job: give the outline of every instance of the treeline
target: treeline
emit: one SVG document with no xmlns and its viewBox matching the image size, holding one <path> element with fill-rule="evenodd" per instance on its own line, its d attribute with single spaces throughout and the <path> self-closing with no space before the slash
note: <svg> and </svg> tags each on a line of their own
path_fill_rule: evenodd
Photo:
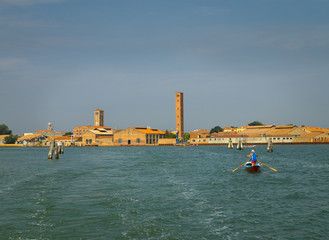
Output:
<svg viewBox="0 0 329 240">
<path fill-rule="evenodd" d="M 17 135 L 13 135 L 11 130 L 9 129 L 7 125 L 3 124 L 0 124 L 0 135 L 10 135 L 6 137 L 5 136 L 4 143 L 7 144 L 14 144 L 17 140 L 19 136 Z"/>
<path fill-rule="evenodd" d="M 224 131 L 223 128 L 220 127 L 220 126 L 216 126 L 214 127 L 210 130 L 210 134 L 215 133 L 223 132 Z M 256 121 L 254 121 L 250 123 L 249 122 L 248 126 L 261 126 L 265 124 L 260 123 L 262 122 Z M 238 127 L 232 126 L 230 127 L 232 128 L 236 128 Z"/>
</svg>

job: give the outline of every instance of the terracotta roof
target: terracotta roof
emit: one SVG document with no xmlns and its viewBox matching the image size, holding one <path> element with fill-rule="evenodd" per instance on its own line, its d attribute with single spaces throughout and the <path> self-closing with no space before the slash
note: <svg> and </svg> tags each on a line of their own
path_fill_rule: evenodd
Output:
<svg viewBox="0 0 329 240">
<path fill-rule="evenodd" d="M 140 127 L 135 127 L 135 129 L 144 133 L 149 134 L 165 134 L 165 132 L 157 129 L 153 129 Z"/>
<path fill-rule="evenodd" d="M 39 136 L 42 136 L 39 134 L 31 134 L 29 135 L 23 136 L 18 138 L 18 141 L 26 140 L 30 140 Z"/>
<path fill-rule="evenodd" d="M 217 133 L 215 134 L 211 134 L 211 137 L 216 138 L 234 138 L 241 137 L 240 135 L 234 134 L 230 134 L 226 133 L 222 134 Z"/>
<path fill-rule="evenodd" d="M 249 127 L 246 129 L 236 134 L 241 135 L 260 135 L 265 134 L 269 131 L 275 126 L 273 125 L 267 125 L 265 126 L 261 126 L 263 127 L 258 126 L 253 127 Z"/>
<path fill-rule="evenodd" d="M 206 129 L 197 129 L 195 130 L 194 130 L 191 132 L 189 133 L 209 133 L 210 131 Z"/>
<path fill-rule="evenodd" d="M 259 126 L 247 126 L 247 129 L 258 129 L 271 128 L 276 126 L 274 125 L 261 125 Z"/>
<path fill-rule="evenodd" d="M 295 125 L 278 125 L 280 126 L 276 126 L 275 129 L 288 129 L 297 128 L 297 126 Z"/>
<path fill-rule="evenodd" d="M 279 136 L 287 135 L 285 136 L 289 135 L 289 133 L 296 129 L 297 129 L 297 127 L 293 125 L 280 125 L 282 126 L 278 126 L 273 128 L 269 130 L 266 134 L 268 136 L 281 135 Z"/>
<path fill-rule="evenodd" d="M 97 135 L 113 135 L 113 131 L 111 130 L 99 128 L 95 129 L 88 130 L 91 132 Z"/>
<path fill-rule="evenodd" d="M 327 131 L 327 129 L 319 127 L 315 127 L 307 126 L 308 127 L 304 127 L 302 128 L 311 132 L 323 132 Z"/>
<path fill-rule="evenodd" d="M 85 125 L 87 126 L 82 126 L 74 127 L 73 130 L 75 131 L 81 129 L 97 129 L 101 128 L 109 130 L 111 130 L 111 129 L 110 127 L 102 126 L 95 126 Z"/>
<path fill-rule="evenodd" d="M 0 139 L 4 139 L 6 137 L 11 135 L 0 135 Z"/>
<path fill-rule="evenodd" d="M 71 136 L 53 136 L 48 138 L 53 139 L 58 141 L 63 140 L 71 140 Z M 72 137 L 72 141 L 74 139 L 75 140 L 79 138 L 80 137 Z"/>
<path fill-rule="evenodd" d="M 321 134 L 322 133 L 307 133 L 303 134 L 297 137 L 298 138 L 310 138 L 315 137 Z"/>
</svg>

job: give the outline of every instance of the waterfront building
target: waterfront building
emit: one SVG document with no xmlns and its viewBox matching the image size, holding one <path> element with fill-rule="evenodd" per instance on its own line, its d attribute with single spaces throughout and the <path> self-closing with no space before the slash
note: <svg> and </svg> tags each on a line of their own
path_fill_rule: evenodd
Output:
<svg viewBox="0 0 329 240">
<path fill-rule="evenodd" d="M 236 144 L 241 140 L 243 139 L 245 144 L 246 140 L 246 138 L 250 137 L 249 135 L 245 135 L 244 138 L 240 135 L 230 133 L 218 132 L 220 133 L 215 133 L 211 134 L 209 140 L 208 139 L 209 144 L 220 144 L 227 145 L 230 141 L 234 144 Z M 255 136 L 254 136 L 252 137 L 257 137 Z"/>
<path fill-rule="evenodd" d="M 44 142 L 47 137 L 47 136 L 40 134 L 27 134 L 29 135 L 25 135 L 18 138 L 16 142 L 18 144 L 25 144 L 25 146 L 35 146 L 39 145 Z"/>
<path fill-rule="evenodd" d="M 189 132 L 190 136 L 190 140 L 192 138 L 204 138 L 208 136 L 209 136 L 210 131 L 205 129 L 197 129 L 191 132 Z"/>
<path fill-rule="evenodd" d="M 114 134 L 113 130 L 110 129 L 112 128 L 103 128 L 99 127 L 99 128 L 90 129 L 88 130 L 83 134 L 82 135 L 82 145 L 85 146 L 113 146 L 113 134 Z"/>
<path fill-rule="evenodd" d="M 239 135 L 250 135 L 265 136 L 267 132 L 271 130 L 271 129 L 275 127 L 275 125 L 263 125 L 259 126 L 248 126 L 242 131 L 236 134 Z"/>
<path fill-rule="evenodd" d="M 33 134 L 37 134 L 45 137 L 56 136 L 62 136 L 67 132 L 63 131 L 54 131 L 44 130 L 40 130 L 38 131 L 37 131 Z"/>
<path fill-rule="evenodd" d="M 65 146 L 71 146 L 76 144 L 74 143 L 80 140 L 81 142 L 81 137 L 65 136 L 51 136 L 49 137 L 48 137 L 46 142 L 45 143 L 46 146 L 50 146 L 51 141 L 54 140 L 57 142 L 63 142 L 61 143 Z"/>
<path fill-rule="evenodd" d="M 86 125 L 88 126 L 81 126 L 73 128 L 73 135 L 79 137 L 80 137 L 85 133 L 90 130 L 93 130 L 101 127 Z M 107 130 L 112 130 L 110 129 L 112 128 L 103 126 L 100 128 Z"/>
<path fill-rule="evenodd" d="M 133 146 L 152 145 L 157 145 L 159 140 L 159 139 L 163 139 L 165 135 L 165 132 L 157 129 L 154 129 L 142 127 L 129 127 L 129 128 L 122 130 L 118 132 L 114 133 L 113 141 L 114 145 L 121 146 Z"/>
<path fill-rule="evenodd" d="M 237 133 L 239 133 L 245 130 L 248 126 L 249 125 L 245 125 L 245 126 L 238 127 L 236 130 Z"/>
<path fill-rule="evenodd" d="M 228 127 L 224 127 L 226 128 L 223 128 L 223 130 L 226 134 L 227 133 L 237 132 L 237 128 Z"/>
<path fill-rule="evenodd" d="M 307 133 L 323 133 L 328 131 L 328 129 L 319 127 L 305 126 L 307 127 L 301 127 L 302 130 Z"/>
<path fill-rule="evenodd" d="M 327 133 L 311 132 L 313 133 L 306 133 L 299 136 L 294 139 L 294 143 L 329 143 L 329 134 Z"/>
<path fill-rule="evenodd" d="M 183 92 L 176 92 L 175 98 L 176 114 L 176 131 L 178 131 L 178 137 L 181 141 L 183 139 L 184 135 L 184 107 L 183 96 Z"/>
<path fill-rule="evenodd" d="M 190 135 L 190 143 L 193 144 L 208 144 L 208 142 L 209 134 L 210 134 L 209 130 L 203 129 L 198 129 L 189 133 Z"/>
<path fill-rule="evenodd" d="M 274 127 L 266 133 L 266 137 L 274 143 L 292 143 L 296 137 L 301 135 L 305 133 L 303 130 L 294 125 L 279 125 L 281 126 L 276 126 Z"/>
<path fill-rule="evenodd" d="M 41 130 L 37 131 L 34 133 L 32 134 L 39 135 L 41 136 L 39 137 L 44 137 L 46 138 L 50 136 L 62 136 L 67 132 L 63 131 L 55 131 L 54 132 L 53 127 L 51 123 L 48 123 L 48 125 L 47 130 Z"/>
</svg>

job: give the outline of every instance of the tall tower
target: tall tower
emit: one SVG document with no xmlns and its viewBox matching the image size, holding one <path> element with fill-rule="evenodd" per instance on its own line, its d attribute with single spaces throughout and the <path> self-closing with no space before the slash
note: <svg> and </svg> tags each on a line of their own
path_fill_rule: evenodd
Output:
<svg viewBox="0 0 329 240">
<path fill-rule="evenodd" d="M 100 109 L 96 109 L 94 112 L 94 126 L 104 126 L 104 111 Z"/>
<path fill-rule="evenodd" d="M 178 134 L 179 140 L 180 138 L 181 140 L 184 135 L 184 116 L 183 93 L 181 92 L 177 92 L 175 96 L 176 110 L 176 131 L 180 132 Z"/>
<path fill-rule="evenodd" d="M 52 130 L 53 132 L 53 128 L 51 123 L 49 121 L 48 125 L 48 129 L 47 130 L 51 132 Z"/>
</svg>

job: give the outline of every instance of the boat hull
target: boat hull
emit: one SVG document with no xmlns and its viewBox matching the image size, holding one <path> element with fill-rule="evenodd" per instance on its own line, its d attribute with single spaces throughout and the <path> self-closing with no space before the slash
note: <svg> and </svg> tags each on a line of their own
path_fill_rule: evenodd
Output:
<svg viewBox="0 0 329 240">
<path fill-rule="evenodd" d="M 258 163 L 257 162 L 255 166 L 251 166 L 253 165 L 249 162 L 245 164 L 245 170 L 251 173 L 260 172 L 260 168 L 262 166 Z"/>
</svg>

